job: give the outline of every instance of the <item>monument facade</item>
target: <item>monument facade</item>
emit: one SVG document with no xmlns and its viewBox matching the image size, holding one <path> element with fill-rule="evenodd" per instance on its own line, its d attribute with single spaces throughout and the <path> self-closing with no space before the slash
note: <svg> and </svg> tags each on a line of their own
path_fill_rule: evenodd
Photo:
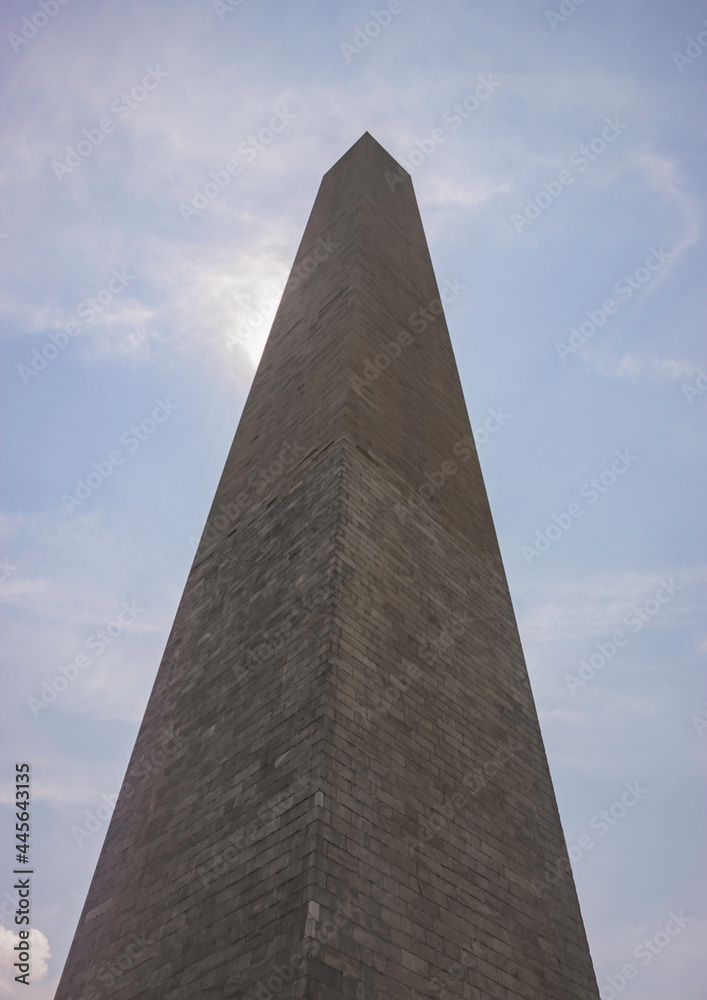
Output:
<svg viewBox="0 0 707 1000">
<path fill-rule="evenodd" d="M 447 995 L 484 1000 L 597 1000 L 598 993 L 503 566 L 444 315 L 444 305 L 463 290 L 454 278 L 437 285 L 411 179 L 367 133 L 324 176 L 240 422 L 182 598 L 59 988 L 56 1000 L 190 1000 L 196 998 L 403 1000 Z"/>
</svg>

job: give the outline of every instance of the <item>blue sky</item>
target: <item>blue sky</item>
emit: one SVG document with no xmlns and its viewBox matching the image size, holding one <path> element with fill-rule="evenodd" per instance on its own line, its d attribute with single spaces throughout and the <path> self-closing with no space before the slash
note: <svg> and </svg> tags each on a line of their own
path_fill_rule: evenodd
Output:
<svg viewBox="0 0 707 1000">
<path fill-rule="evenodd" d="M 447 316 L 516 609 L 603 1000 L 626 963 L 638 969 L 620 994 L 628 1000 L 703 1000 L 705 760 L 707 729 L 703 451 L 707 398 L 704 328 L 707 7 L 696 2 L 491 0 L 393 3 L 388 24 L 376 34 L 369 2 L 130 2 L 46 1 L 6 0 L 2 12 L 2 286 L 4 482 L 0 520 L 0 605 L 3 623 L 3 893 L 11 887 L 12 773 L 17 759 L 34 766 L 33 915 L 38 961 L 32 997 L 52 998 L 129 755 L 207 511 L 276 307 L 322 175 L 367 129 L 397 158 L 409 162 L 438 279 L 467 284 Z M 39 709 L 32 700 L 82 653 L 91 661 L 52 703 Z M 25 996 L 11 980 L 11 916 L 0 930 L 0 995 Z M 642 792 L 604 832 L 601 819 L 636 782 Z M 663 933 L 672 911 L 686 918 L 676 935 Z M 658 940 L 649 961 L 635 954 L 645 940 Z"/>
</svg>

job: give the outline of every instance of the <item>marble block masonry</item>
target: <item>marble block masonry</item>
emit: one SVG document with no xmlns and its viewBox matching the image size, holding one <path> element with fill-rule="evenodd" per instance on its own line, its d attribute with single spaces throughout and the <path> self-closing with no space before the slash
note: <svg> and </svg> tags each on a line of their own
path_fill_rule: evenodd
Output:
<svg viewBox="0 0 707 1000">
<path fill-rule="evenodd" d="M 444 314 L 444 305 L 466 291 L 454 275 L 437 285 L 410 177 L 368 132 L 324 176 L 279 306 L 191 569 L 59 986 L 56 1000 L 190 1000 L 201 997 L 264 1000 L 406 1000 L 458 996 L 473 1000 L 597 1000 L 598 992 L 501 557 Z"/>
</svg>

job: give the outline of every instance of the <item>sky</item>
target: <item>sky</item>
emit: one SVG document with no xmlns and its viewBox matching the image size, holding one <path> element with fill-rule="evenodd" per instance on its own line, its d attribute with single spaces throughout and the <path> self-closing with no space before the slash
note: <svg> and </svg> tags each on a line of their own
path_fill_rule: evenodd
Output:
<svg viewBox="0 0 707 1000">
<path fill-rule="evenodd" d="M 515 606 L 602 1000 L 705 1000 L 704 762 L 707 738 L 704 442 L 707 394 L 704 324 L 707 5 L 653 0 L 393 0 L 389 3 L 312 0 L 5 0 L 0 15 L 2 207 L 0 211 L 3 449 L 0 553 L 2 707 L 0 996 L 49 1000 L 55 991 L 198 539 L 322 174 L 367 130 L 411 171 L 438 281 L 466 286 L 446 313 Z M 12 980 L 15 763 L 32 765 L 32 992 Z"/>
</svg>

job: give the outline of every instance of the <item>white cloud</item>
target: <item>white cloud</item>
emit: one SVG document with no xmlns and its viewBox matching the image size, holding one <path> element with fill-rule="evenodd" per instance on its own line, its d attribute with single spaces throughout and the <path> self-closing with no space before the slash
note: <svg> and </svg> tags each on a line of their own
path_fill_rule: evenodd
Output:
<svg viewBox="0 0 707 1000">
<path fill-rule="evenodd" d="M 605 348 L 598 352 L 583 351 L 587 368 L 605 377 L 614 378 L 626 377 L 635 382 L 642 378 L 666 381 L 674 381 L 691 378 L 700 368 L 694 363 L 673 359 L 639 358 L 631 354 L 624 354 L 619 357 L 612 356 Z"/>
<path fill-rule="evenodd" d="M 17 953 L 13 950 L 20 941 L 20 937 L 0 924 L 0 992 L 15 996 L 16 989 L 13 985 L 17 971 L 14 967 L 14 963 L 17 959 Z M 44 934 L 35 928 L 31 928 L 29 932 L 30 956 L 30 986 L 35 982 L 39 982 L 48 974 L 48 960 L 52 957 L 48 940 Z"/>
<path fill-rule="evenodd" d="M 673 381 L 680 379 L 691 378 L 698 370 L 696 366 L 690 363 L 669 359 L 663 360 L 654 360 L 652 364 L 653 370 L 657 377 Z"/>
<path fill-rule="evenodd" d="M 10 582 L 4 583 L 0 583 L 0 604 L 20 604 L 25 602 L 27 598 L 34 599 L 42 592 L 46 590 L 48 585 L 46 580 L 39 579 L 35 580 L 27 579 L 14 579 Z"/>
<path fill-rule="evenodd" d="M 620 575 L 600 575 L 585 579 L 565 580 L 537 585 L 525 596 L 530 605 L 518 617 L 520 631 L 524 642 L 550 642 L 569 639 L 579 639 L 606 634 L 622 626 L 624 617 L 632 612 L 633 608 L 653 599 L 662 582 L 673 579 L 681 589 L 651 622 L 651 627 L 676 627 L 699 621 L 705 606 L 705 596 L 701 587 L 707 580 L 707 566 L 696 569 L 659 573 L 627 573 Z"/>
</svg>

